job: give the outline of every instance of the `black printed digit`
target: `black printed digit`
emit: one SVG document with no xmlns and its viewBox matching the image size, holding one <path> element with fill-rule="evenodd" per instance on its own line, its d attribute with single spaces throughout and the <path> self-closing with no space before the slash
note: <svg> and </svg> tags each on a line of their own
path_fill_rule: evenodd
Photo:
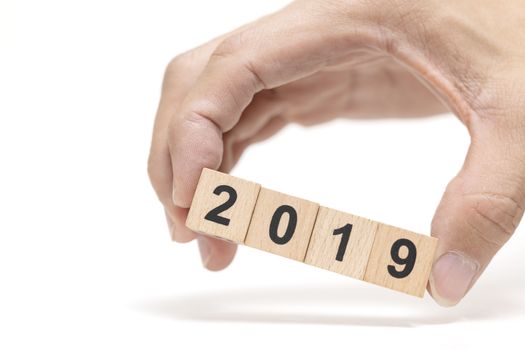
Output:
<svg viewBox="0 0 525 350">
<path fill-rule="evenodd" d="M 237 193 L 234 188 L 227 185 L 220 185 L 215 188 L 213 192 L 215 195 L 219 195 L 224 192 L 225 192 L 229 195 L 227 200 L 225 202 L 211 210 L 205 215 L 204 219 L 223 225 L 228 226 L 230 222 L 230 219 L 219 215 L 220 214 L 231 207 L 235 203 L 237 199 Z"/>
<path fill-rule="evenodd" d="M 417 253 L 416 247 L 413 242 L 407 239 L 402 238 L 394 242 L 391 248 L 391 257 L 394 262 L 399 265 L 404 265 L 403 269 L 399 271 L 394 265 L 388 265 L 388 271 L 391 276 L 395 278 L 403 278 L 408 276 L 412 271 L 414 267 L 416 259 Z M 401 247 L 406 247 L 408 250 L 407 256 L 403 258 L 399 255 Z"/>
<path fill-rule="evenodd" d="M 341 239 L 336 256 L 336 260 L 339 261 L 343 261 L 344 255 L 348 244 L 352 229 L 353 225 L 348 223 L 348 224 L 336 229 L 333 231 L 333 235 L 342 235 Z"/>
<path fill-rule="evenodd" d="M 292 207 L 288 205 L 282 205 L 276 209 L 272 217 L 269 229 L 269 236 L 272 241 L 277 244 L 283 245 L 289 242 L 293 235 L 297 225 L 297 214 L 296 210 Z M 279 236 L 278 231 L 279 224 L 282 218 L 285 213 L 288 214 L 288 223 L 285 232 L 282 236 Z"/>
</svg>

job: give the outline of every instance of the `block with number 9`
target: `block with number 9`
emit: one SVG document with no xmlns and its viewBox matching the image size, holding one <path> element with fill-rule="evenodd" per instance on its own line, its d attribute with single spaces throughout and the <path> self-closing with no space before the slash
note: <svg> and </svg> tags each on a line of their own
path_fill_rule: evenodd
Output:
<svg viewBox="0 0 525 350">
<path fill-rule="evenodd" d="M 384 224 L 379 224 L 367 267 L 365 274 L 364 280 L 376 284 L 416 296 L 422 297 L 424 294 L 431 268 L 433 263 L 438 241 L 436 238 L 418 234 L 395 227 Z"/>
</svg>

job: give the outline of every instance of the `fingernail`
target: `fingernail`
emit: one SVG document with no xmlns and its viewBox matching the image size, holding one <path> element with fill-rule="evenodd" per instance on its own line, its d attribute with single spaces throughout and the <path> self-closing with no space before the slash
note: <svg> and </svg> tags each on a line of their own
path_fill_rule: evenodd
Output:
<svg viewBox="0 0 525 350">
<path fill-rule="evenodd" d="M 179 195 L 177 189 L 174 185 L 172 191 L 172 202 L 175 206 L 180 207 L 187 207 L 187 205 L 183 205 L 185 204 L 181 202 L 180 197 L 180 193 Z"/>
<path fill-rule="evenodd" d="M 204 267 L 207 267 L 211 259 L 211 248 L 208 240 L 204 237 L 199 236 L 197 239 L 200 253 L 202 262 Z"/>
<path fill-rule="evenodd" d="M 176 205 L 177 205 L 177 201 L 176 194 L 175 186 L 173 186 L 172 191 L 172 202 Z"/>
<path fill-rule="evenodd" d="M 436 262 L 433 267 L 431 279 L 431 287 L 432 293 L 437 302 L 444 306 L 452 306 L 458 303 L 464 297 L 479 269 L 479 264 L 467 257 L 455 252 L 447 252 L 440 257 Z"/>
<path fill-rule="evenodd" d="M 173 240 L 173 226 L 174 226 L 173 222 L 166 211 L 165 210 L 166 219 L 170 235 L 170 236 Z"/>
</svg>

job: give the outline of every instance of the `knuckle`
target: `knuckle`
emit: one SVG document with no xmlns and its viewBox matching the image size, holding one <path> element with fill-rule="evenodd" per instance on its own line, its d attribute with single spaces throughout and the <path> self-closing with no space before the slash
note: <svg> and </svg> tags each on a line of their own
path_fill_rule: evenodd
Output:
<svg viewBox="0 0 525 350">
<path fill-rule="evenodd" d="M 165 70 L 165 74 L 164 74 L 166 78 L 171 78 L 176 77 L 187 70 L 191 66 L 192 62 L 192 55 L 193 57 L 192 51 L 190 51 L 179 55 L 173 58 L 167 65 Z"/>
<path fill-rule="evenodd" d="M 301 113 L 294 113 L 290 114 L 290 113 L 285 116 L 287 121 L 291 123 L 293 123 L 303 127 L 308 127 L 312 126 L 316 124 L 315 118 L 305 118 L 305 115 Z"/>
<path fill-rule="evenodd" d="M 508 128 L 511 130 L 519 128 L 521 132 L 525 127 L 525 121 L 521 118 L 525 104 L 525 89 L 522 81 L 515 79 L 502 78 L 495 75 L 489 79 L 487 78 L 482 86 L 478 89 L 476 94 L 471 94 L 469 102 L 476 114 L 480 122 L 493 124 L 495 123 L 500 126 Z M 503 67 L 500 71 L 504 71 Z"/>
<path fill-rule="evenodd" d="M 223 148 L 222 133 L 218 125 L 213 122 L 209 117 L 200 113 L 194 111 L 188 113 L 184 118 L 183 122 L 187 127 L 182 128 L 184 131 L 184 135 L 180 135 L 182 139 L 180 143 L 187 149 L 188 153 L 193 155 L 193 162 L 202 166 L 214 168 L 218 168 L 222 159 Z"/>
<path fill-rule="evenodd" d="M 503 245 L 512 235 L 516 229 L 523 214 L 523 209 L 517 200 L 507 195 L 487 192 L 483 193 L 469 194 L 465 195 L 465 205 L 469 208 L 464 211 L 465 215 L 465 222 L 479 238 L 492 245 L 499 246 Z"/>
<path fill-rule="evenodd" d="M 234 33 L 230 35 L 224 39 L 220 42 L 212 53 L 211 56 L 212 59 L 221 59 L 231 57 L 240 51 L 241 51 L 244 46 L 246 33 L 246 31 L 239 31 L 241 32 Z"/>
<path fill-rule="evenodd" d="M 250 56 L 247 49 L 250 47 L 250 43 L 257 40 L 256 34 L 249 30 L 245 30 L 235 33 L 226 38 L 219 44 L 210 57 L 210 61 L 214 62 L 218 61 L 223 62 L 226 60 L 231 60 L 249 76 L 254 85 L 254 89 L 259 90 L 266 88 L 266 83 L 262 80 L 260 71 L 261 66 L 255 58 Z"/>
</svg>

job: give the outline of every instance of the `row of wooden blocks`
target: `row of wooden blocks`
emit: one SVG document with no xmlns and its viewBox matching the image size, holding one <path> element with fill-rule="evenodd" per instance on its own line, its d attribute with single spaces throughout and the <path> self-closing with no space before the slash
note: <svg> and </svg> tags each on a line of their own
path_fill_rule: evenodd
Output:
<svg viewBox="0 0 525 350">
<path fill-rule="evenodd" d="M 316 203 L 264 188 L 257 184 L 209 169 L 203 169 L 187 218 L 186 226 L 194 231 L 263 250 L 352 277 L 420 297 L 423 296 L 431 269 L 437 244 L 437 239 L 408 231 L 322 206 Z"/>
</svg>

